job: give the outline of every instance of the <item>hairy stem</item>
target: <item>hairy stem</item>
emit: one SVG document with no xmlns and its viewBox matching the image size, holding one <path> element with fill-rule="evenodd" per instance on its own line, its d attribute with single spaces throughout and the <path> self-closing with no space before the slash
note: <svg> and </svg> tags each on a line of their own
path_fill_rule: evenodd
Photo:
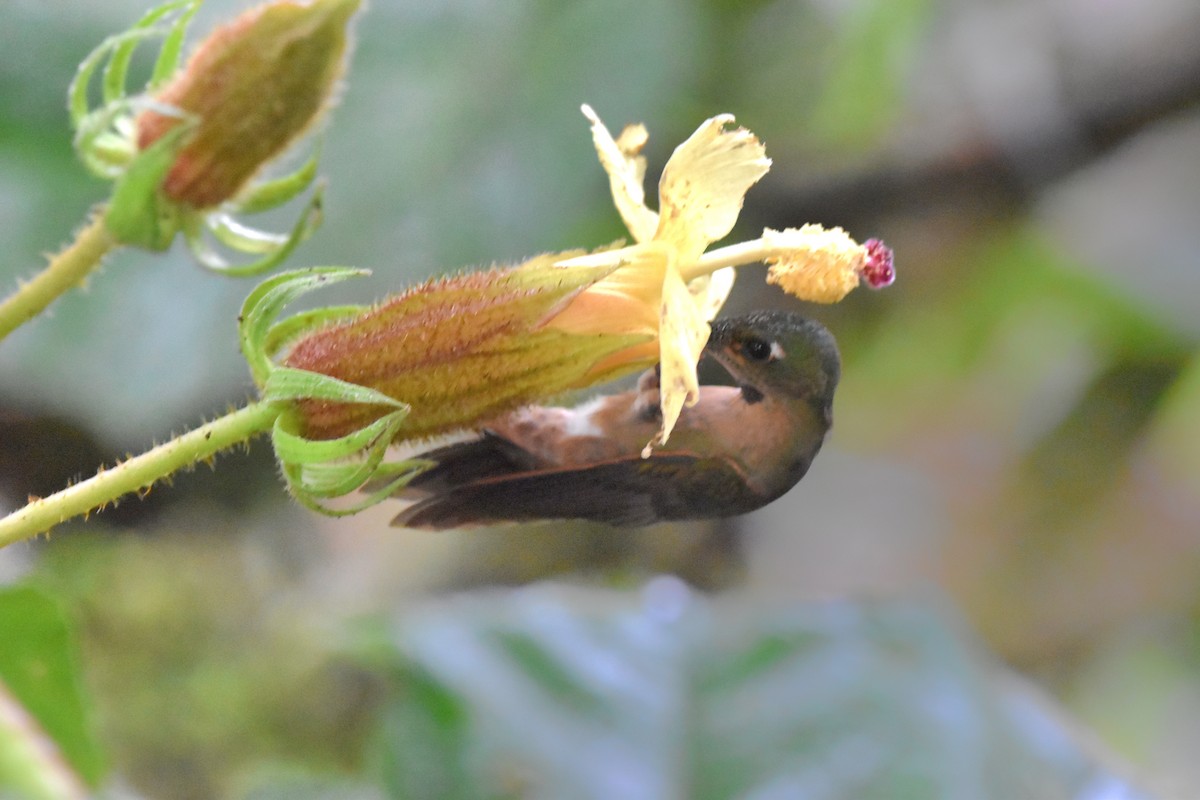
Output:
<svg viewBox="0 0 1200 800">
<path fill-rule="evenodd" d="M 45 498 L 37 499 L 0 520 L 0 547 L 31 538 L 64 521 L 102 507 L 127 494 L 143 490 L 175 472 L 230 448 L 270 429 L 282 410 L 273 404 L 257 402 L 221 417 L 111 468 L 102 470 L 95 476 Z"/>
<path fill-rule="evenodd" d="M 37 316 L 59 296 L 80 283 L 100 265 L 104 256 L 120 244 L 107 229 L 105 222 L 105 211 L 102 207 L 94 213 L 91 219 L 77 234 L 75 239 L 68 247 L 52 257 L 45 269 L 28 282 L 23 284 L 0 304 L 0 341 L 17 328 Z"/>
</svg>

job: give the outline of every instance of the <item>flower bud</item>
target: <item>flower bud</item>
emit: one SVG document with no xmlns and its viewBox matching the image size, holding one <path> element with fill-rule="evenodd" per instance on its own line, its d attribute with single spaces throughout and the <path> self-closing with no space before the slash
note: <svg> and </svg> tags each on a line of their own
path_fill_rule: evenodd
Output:
<svg viewBox="0 0 1200 800">
<path fill-rule="evenodd" d="M 137 145 L 142 151 L 187 119 L 193 126 L 162 183 L 162 192 L 173 201 L 197 209 L 213 207 L 233 197 L 261 167 L 288 146 L 316 120 L 329 102 L 344 66 L 348 39 L 347 24 L 362 0 L 313 0 L 309 5 L 281 0 L 251 9 L 215 31 L 195 51 L 185 68 L 154 97 L 183 115 L 147 110 L 137 118 Z"/>
<path fill-rule="evenodd" d="M 347 321 L 303 335 L 293 343 L 283 361 L 286 366 L 316 372 L 379 391 L 412 406 L 401 434 L 406 438 L 426 437 L 474 426 L 521 406 L 597 381 L 593 368 L 603 360 L 609 378 L 645 363 L 612 363 L 611 356 L 651 338 L 654 334 L 596 331 L 586 335 L 561 330 L 547 324 L 580 292 L 613 271 L 611 267 L 564 270 L 552 265 L 577 253 L 537 256 L 517 267 L 470 273 L 434 280 L 408 290 Z M 389 410 L 382 407 L 303 399 L 297 409 L 304 435 L 313 440 L 339 437 L 367 425 Z"/>
</svg>

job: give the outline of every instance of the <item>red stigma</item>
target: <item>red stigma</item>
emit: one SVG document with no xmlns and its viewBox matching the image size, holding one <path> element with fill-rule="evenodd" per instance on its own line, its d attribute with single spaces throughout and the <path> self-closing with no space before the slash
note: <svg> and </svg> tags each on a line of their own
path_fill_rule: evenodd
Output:
<svg viewBox="0 0 1200 800">
<path fill-rule="evenodd" d="M 893 252 L 881 239 L 868 239 L 864 244 L 866 255 L 860 273 L 870 287 L 874 289 L 880 289 L 893 283 L 895 279 Z"/>
</svg>

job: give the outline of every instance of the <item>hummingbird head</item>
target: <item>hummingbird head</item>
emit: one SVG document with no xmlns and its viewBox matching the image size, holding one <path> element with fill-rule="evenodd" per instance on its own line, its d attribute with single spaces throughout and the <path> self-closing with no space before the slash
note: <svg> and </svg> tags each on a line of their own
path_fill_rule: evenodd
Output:
<svg viewBox="0 0 1200 800">
<path fill-rule="evenodd" d="M 821 324 L 794 313 L 778 311 L 761 311 L 742 316 L 714 321 L 706 349 L 730 374 L 740 387 L 747 402 L 752 404 L 761 401 L 765 396 L 782 397 L 807 403 L 828 422 L 832 417 L 832 400 L 840 375 L 840 357 L 833 335 Z"/>
</svg>

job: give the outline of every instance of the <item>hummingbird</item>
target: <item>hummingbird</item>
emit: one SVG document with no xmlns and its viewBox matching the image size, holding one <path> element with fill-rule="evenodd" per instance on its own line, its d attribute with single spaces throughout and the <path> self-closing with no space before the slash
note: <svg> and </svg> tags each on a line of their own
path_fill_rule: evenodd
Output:
<svg viewBox="0 0 1200 800">
<path fill-rule="evenodd" d="M 658 371 L 643 373 L 635 390 L 596 398 L 575 408 L 529 406 L 491 421 L 478 439 L 438 448 L 418 456 L 437 463 L 398 492 L 397 498 L 416 501 L 393 520 L 395 526 L 434 530 L 546 519 L 580 519 L 633 528 L 664 521 L 729 517 L 750 512 L 779 498 L 802 478 L 821 447 L 832 424 L 832 401 L 840 375 L 840 358 L 834 338 L 822 325 L 792 312 L 762 311 L 714 322 L 705 352 L 730 373 L 735 385 L 702 385 L 696 405 L 684 408 L 668 442 L 643 458 L 643 447 L 657 434 L 661 420 Z"/>
</svg>

